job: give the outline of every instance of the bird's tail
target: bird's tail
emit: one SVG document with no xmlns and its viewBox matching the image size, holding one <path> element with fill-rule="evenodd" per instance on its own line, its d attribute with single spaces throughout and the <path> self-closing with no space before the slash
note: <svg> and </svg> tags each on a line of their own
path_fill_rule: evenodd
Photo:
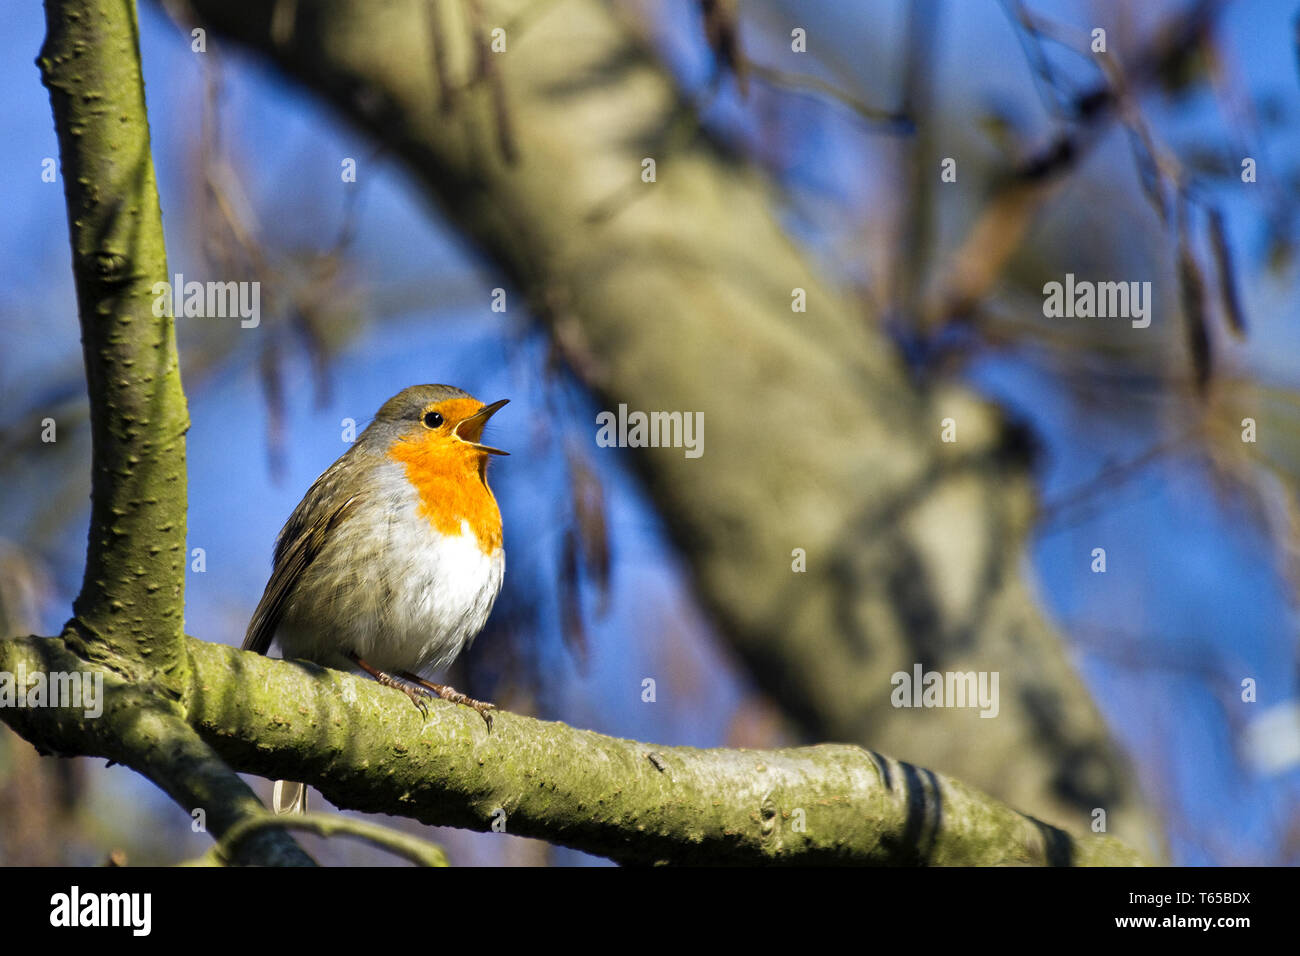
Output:
<svg viewBox="0 0 1300 956">
<path fill-rule="evenodd" d="M 282 780 L 277 780 L 274 784 L 272 798 L 272 808 L 275 814 L 302 814 L 307 812 L 307 789 L 305 784 Z"/>
</svg>

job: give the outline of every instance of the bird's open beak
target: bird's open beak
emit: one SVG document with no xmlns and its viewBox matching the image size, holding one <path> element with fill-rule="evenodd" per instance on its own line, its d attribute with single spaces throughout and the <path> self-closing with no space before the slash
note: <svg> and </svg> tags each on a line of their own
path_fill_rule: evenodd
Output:
<svg viewBox="0 0 1300 956">
<path fill-rule="evenodd" d="M 466 442 L 477 450 L 488 454 L 501 455 L 510 455 L 506 451 L 481 444 L 480 440 L 485 426 L 489 418 L 509 402 L 507 398 L 485 406 L 473 415 L 461 421 L 454 430 L 455 436 Z"/>
</svg>

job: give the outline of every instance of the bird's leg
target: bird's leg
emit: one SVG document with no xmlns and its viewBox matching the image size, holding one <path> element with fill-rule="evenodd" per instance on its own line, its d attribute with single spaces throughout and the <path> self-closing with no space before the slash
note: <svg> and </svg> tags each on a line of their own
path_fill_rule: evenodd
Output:
<svg viewBox="0 0 1300 956">
<path fill-rule="evenodd" d="M 491 711 L 496 710 L 495 705 L 473 699 L 449 686 L 430 682 L 409 671 L 401 671 L 400 676 L 438 695 L 441 699 L 460 704 L 473 708 L 482 716 L 486 723 L 489 731 L 492 727 L 492 716 Z"/>
<path fill-rule="evenodd" d="M 429 696 L 428 692 L 419 687 L 413 687 L 393 676 L 370 665 L 355 652 L 349 651 L 348 656 L 354 663 L 382 685 L 398 689 L 407 695 L 422 715 L 427 716 L 427 705 L 423 698 Z"/>
</svg>

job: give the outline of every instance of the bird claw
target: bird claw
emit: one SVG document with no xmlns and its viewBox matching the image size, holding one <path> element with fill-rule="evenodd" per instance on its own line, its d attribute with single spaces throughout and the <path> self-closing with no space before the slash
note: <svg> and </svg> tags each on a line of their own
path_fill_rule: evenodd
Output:
<svg viewBox="0 0 1300 956">
<path fill-rule="evenodd" d="M 420 688 L 426 693 L 431 693 L 446 701 L 467 706 L 477 711 L 485 722 L 488 732 L 492 732 L 493 724 L 493 717 L 491 712 L 497 709 L 494 704 L 476 700 L 458 691 L 449 685 L 435 684 L 428 681 L 411 672 L 403 672 L 401 676 Z"/>
<path fill-rule="evenodd" d="M 478 712 L 485 722 L 489 734 L 493 727 L 493 717 L 492 712 L 497 709 L 494 704 L 474 699 L 447 686 L 445 692 L 439 692 L 439 696 L 443 699 L 472 708 Z"/>
</svg>

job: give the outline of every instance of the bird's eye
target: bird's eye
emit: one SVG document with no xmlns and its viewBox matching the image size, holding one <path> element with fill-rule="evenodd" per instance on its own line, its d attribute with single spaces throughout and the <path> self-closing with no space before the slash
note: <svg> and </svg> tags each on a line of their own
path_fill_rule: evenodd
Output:
<svg viewBox="0 0 1300 956">
<path fill-rule="evenodd" d="M 424 424 L 431 429 L 435 429 L 439 427 L 443 424 L 444 420 L 442 415 L 435 411 L 429 411 L 424 415 L 423 420 Z"/>
</svg>

